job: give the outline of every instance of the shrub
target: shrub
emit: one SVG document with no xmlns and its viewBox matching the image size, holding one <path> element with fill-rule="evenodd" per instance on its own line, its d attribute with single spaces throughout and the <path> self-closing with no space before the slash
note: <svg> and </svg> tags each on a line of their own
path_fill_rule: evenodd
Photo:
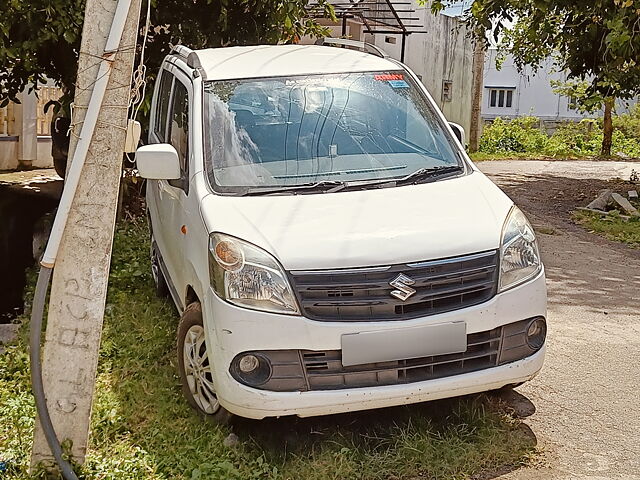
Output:
<svg viewBox="0 0 640 480">
<path fill-rule="evenodd" d="M 480 141 L 480 151 L 486 153 L 532 153 L 544 150 L 548 141 L 547 135 L 539 129 L 540 121 L 534 117 L 523 117 L 509 121 L 498 118 L 490 125 L 485 128 Z"/>
<path fill-rule="evenodd" d="M 603 139 L 602 120 L 585 119 L 579 122 L 567 122 L 559 126 L 555 132 L 550 136 L 541 129 L 539 119 L 532 117 L 523 117 L 509 121 L 498 118 L 490 125 L 485 127 L 480 142 L 480 152 L 488 154 L 525 154 L 560 157 L 582 157 L 599 155 Z M 612 151 L 614 155 L 626 156 L 640 159 L 640 106 L 636 106 L 629 114 L 620 115 L 615 117 Z"/>
</svg>

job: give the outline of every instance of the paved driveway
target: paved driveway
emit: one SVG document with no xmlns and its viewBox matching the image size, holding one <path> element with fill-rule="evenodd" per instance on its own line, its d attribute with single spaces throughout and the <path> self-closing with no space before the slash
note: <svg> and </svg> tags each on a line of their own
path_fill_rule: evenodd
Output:
<svg viewBox="0 0 640 480">
<path fill-rule="evenodd" d="M 544 231 L 539 236 L 548 279 L 549 297 L 549 344 L 547 362 L 540 375 L 508 398 L 517 410 L 528 416 L 525 421 L 531 427 L 545 456 L 543 466 L 516 471 L 499 478 L 510 479 L 640 479 L 640 252 L 590 234 L 570 222 L 570 204 L 585 205 L 606 179 L 617 177 L 628 179 L 632 169 L 640 172 L 640 164 L 613 162 L 553 162 L 505 161 L 480 163 L 480 168 L 504 188 L 527 213 L 536 227 Z"/>
</svg>

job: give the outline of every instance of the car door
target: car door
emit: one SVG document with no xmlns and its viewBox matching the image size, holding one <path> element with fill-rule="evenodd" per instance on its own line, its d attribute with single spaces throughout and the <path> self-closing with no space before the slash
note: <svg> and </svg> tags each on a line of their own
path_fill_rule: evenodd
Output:
<svg viewBox="0 0 640 480">
<path fill-rule="evenodd" d="M 181 178 L 174 180 L 160 180 L 154 183 L 152 195 L 156 206 L 155 219 L 151 210 L 155 241 L 159 248 L 164 266 L 167 271 L 172 292 L 177 298 L 178 303 L 183 306 L 185 283 L 185 273 L 183 264 L 186 228 L 184 221 L 184 210 L 186 206 L 189 189 L 189 156 L 191 151 L 189 129 L 190 103 L 193 93 L 188 77 L 175 67 L 163 70 L 157 102 L 158 107 L 156 111 L 158 116 L 151 140 L 155 143 L 169 143 L 175 148 L 180 162 Z M 171 84 L 169 98 L 163 95 L 169 82 Z M 165 113 L 166 124 L 163 124 L 163 113 Z"/>
<path fill-rule="evenodd" d="M 161 262 L 161 267 L 164 272 L 165 277 L 169 277 L 164 257 L 168 249 L 168 243 L 167 236 L 171 234 L 168 228 L 168 212 L 170 208 L 169 203 L 174 199 L 167 191 L 166 182 L 155 180 L 149 180 L 147 184 L 147 206 L 151 223 L 152 237 L 162 257 Z M 168 143 L 167 127 L 170 111 L 171 97 L 174 79 L 174 75 L 164 68 L 160 70 L 154 94 L 151 113 L 149 135 L 149 144 Z"/>
</svg>

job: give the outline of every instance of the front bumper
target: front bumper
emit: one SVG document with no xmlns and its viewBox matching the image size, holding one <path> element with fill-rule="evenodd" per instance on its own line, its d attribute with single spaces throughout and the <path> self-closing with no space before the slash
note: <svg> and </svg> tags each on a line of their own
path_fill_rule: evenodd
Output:
<svg viewBox="0 0 640 480">
<path fill-rule="evenodd" d="M 464 395 L 497 389 L 509 384 L 521 383 L 534 378 L 544 364 L 545 346 L 540 351 L 532 356 L 517 362 L 476 372 L 417 383 L 369 388 L 363 388 L 328 391 L 300 392 L 266 392 L 245 387 L 233 381 L 234 385 L 219 385 L 224 392 L 228 388 L 238 390 L 233 401 L 219 395 L 220 403 L 231 412 L 246 418 L 261 419 L 267 417 L 293 415 L 303 417 L 324 415 L 410 404 Z"/>
<path fill-rule="evenodd" d="M 508 384 L 524 382 L 534 377 L 543 365 L 545 347 L 530 357 L 504 365 L 453 376 L 405 384 L 318 391 L 294 392 L 275 392 L 255 389 L 240 384 L 229 374 L 229 366 L 237 353 L 255 350 L 337 350 L 341 348 L 341 335 L 350 333 L 379 331 L 448 322 L 465 321 L 468 334 L 488 331 L 523 319 L 546 315 L 546 290 L 544 272 L 533 280 L 496 296 L 484 304 L 448 313 L 399 322 L 330 323 L 313 321 L 302 317 L 271 314 L 239 308 L 222 301 L 210 290 L 203 306 L 203 312 L 210 357 L 214 366 L 214 379 L 219 400 L 227 410 L 244 417 L 260 419 L 265 417 L 290 415 L 307 416 L 321 415 L 421 402 L 496 389 Z"/>
</svg>

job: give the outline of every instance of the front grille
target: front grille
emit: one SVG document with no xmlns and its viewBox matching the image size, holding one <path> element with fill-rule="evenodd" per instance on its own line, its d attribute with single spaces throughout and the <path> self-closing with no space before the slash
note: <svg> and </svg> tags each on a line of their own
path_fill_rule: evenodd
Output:
<svg viewBox="0 0 640 480">
<path fill-rule="evenodd" d="M 464 308 L 485 302 L 496 294 L 498 273 L 498 251 L 492 251 L 477 254 L 419 263 L 367 268 L 291 272 L 291 279 L 304 315 L 310 319 L 324 321 L 378 321 L 401 320 L 438 314 Z M 391 295 L 391 291 L 398 290 L 390 284 L 401 274 L 406 276 L 413 282 L 409 286 L 416 292 L 404 301 Z"/>
<path fill-rule="evenodd" d="M 496 366 L 498 362 L 502 327 L 491 331 L 467 335 L 467 352 L 387 362 L 367 364 L 348 367 L 342 367 L 340 350 L 313 352 L 302 351 L 304 367 L 310 390 L 319 390 L 402 384 L 446 377 L 480 370 Z"/>
<path fill-rule="evenodd" d="M 528 344 L 526 332 L 534 319 L 526 319 L 491 330 L 467 335 L 467 349 L 463 353 L 429 356 L 418 358 L 376 363 L 364 364 L 346 367 L 342 365 L 342 350 L 313 351 L 305 350 L 281 350 L 244 352 L 236 356 L 229 370 L 236 380 L 246 385 L 266 391 L 304 391 L 333 390 L 403 384 L 418 382 L 453 376 L 478 371 L 518 361 L 536 353 L 537 349 Z M 269 360 L 272 370 L 270 377 L 264 382 L 252 383 L 246 376 L 240 375 L 236 366 L 240 357 L 247 354 L 253 354 Z"/>
</svg>

